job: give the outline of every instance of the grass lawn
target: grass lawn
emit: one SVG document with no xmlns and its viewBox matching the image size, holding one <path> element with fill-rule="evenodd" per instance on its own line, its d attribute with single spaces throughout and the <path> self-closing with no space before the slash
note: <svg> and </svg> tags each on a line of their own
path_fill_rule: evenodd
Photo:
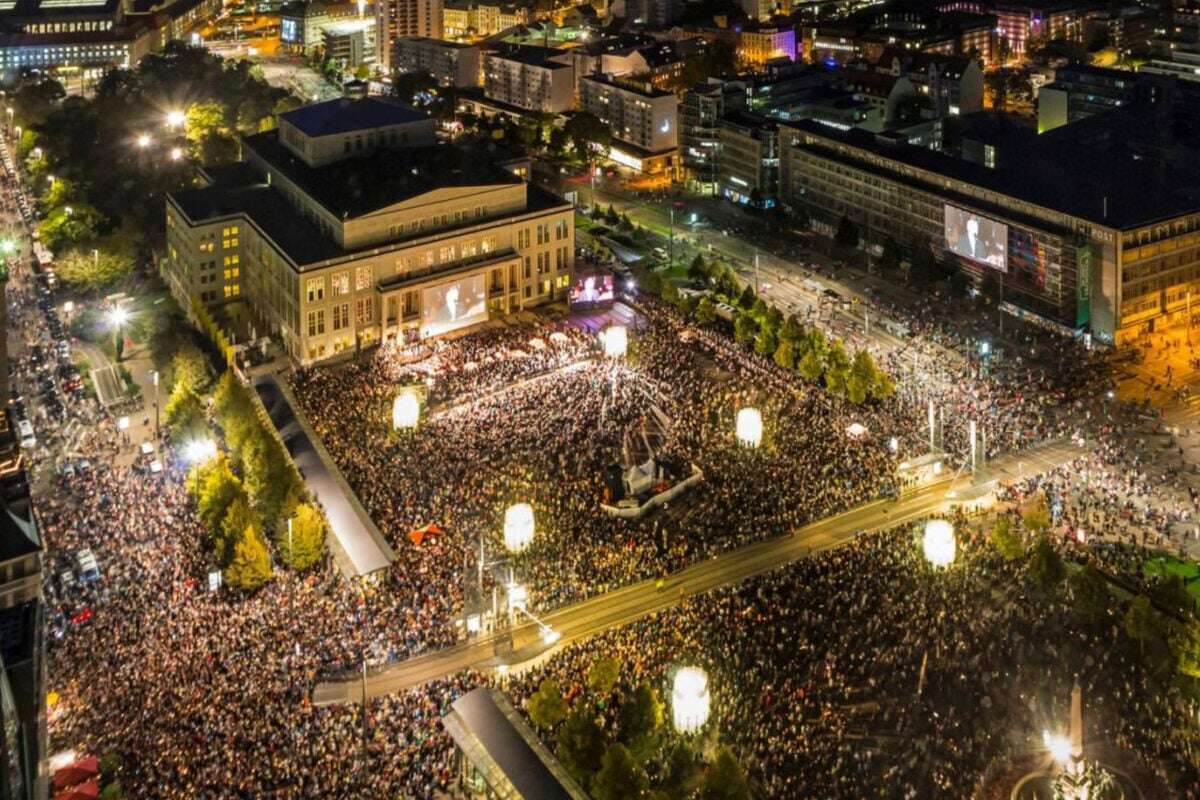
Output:
<svg viewBox="0 0 1200 800">
<path fill-rule="evenodd" d="M 1190 561 L 1184 561 L 1168 556 L 1161 556 L 1147 561 L 1143 566 L 1143 574 L 1149 578 L 1157 578 L 1169 575 L 1177 575 L 1184 580 L 1190 594 L 1200 601 L 1200 565 Z"/>
</svg>

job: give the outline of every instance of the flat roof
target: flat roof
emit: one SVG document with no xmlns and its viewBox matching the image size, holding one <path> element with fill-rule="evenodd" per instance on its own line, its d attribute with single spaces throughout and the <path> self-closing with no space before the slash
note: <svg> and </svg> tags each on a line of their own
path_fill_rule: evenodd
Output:
<svg viewBox="0 0 1200 800">
<path fill-rule="evenodd" d="M 1081 144 L 1077 136 L 1085 132 L 1077 126 L 1110 124 L 1099 119 L 1105 114 L 1061 128 L 1062 137 L 1050 132 L 1038 137 L 1026 157 L 993 169 L 914 145 L 879 141 L 875 134 L 857 129 L 842 131 L 808 120 L 782 123 L 822 140 L 850 146 L 878 158 L 891 160 L 1109 228 L 1128 229 L 1200 211 L 1200 184 L 1181 179 L 1177 170 L 1154 159 L 1143 158 L 1123 148 L 1124 136 L 1110 136 L 1108 141 L 1096 140 Z M 902 174 L 873 159 L 867 160 L 834 151 L 818 140 L 801 148 L 942 196 L 959 195 L 962 202 L 982 208 L 996 205 Z M 1104 169 L 1088 169 L 1080 160 L 1104 165 Z M 1000 210 L 1017 219 L 1020 212 Z M 1030 221 L 1031 226 L 1047 226 L 1045 222 Z M 1144 114 L 1138 117 L 1148 125 Z"/>
<path fill-rule="evenodd" d="M 655 99 L 670 96 L 674 93 L 657 89 L 650 84 L 644 84 L 633 82 L 626 82 L 607 74 L 595 74 L 582 77 L 581 80 L 607 85 L 629 93 L 648 98 Z"/>
<path fill-rule="evenodd" d="M 374 96 L 358 99 L 338 98 L 301 107 L 281 114 L 281 118 L 311 137 L 317 137 L 422 121 L 429 119 L 429 115 L 393 99 Z"/>
<path fill-rule="evenodd" d="M 468 759 L 500 797 L 529 800 L 587 800 L 587 796 L 560 764 L 549 752 L 501 693 L 486 687 L 479 687 L 457 699 L 442 720 L 443 725 Z"/>
<path fill-rule="evenodd" d="M 245 137 L 243 146 L 253 151 L 339 219 L 354 218 L 440 188 L 508 184 L 522 184 L 521 178 L 472 152 L 468 152 L 448 144 L 378 150 L 317 167 L 308 166 L 279 142 L 277 130 Z"/>
</svg>

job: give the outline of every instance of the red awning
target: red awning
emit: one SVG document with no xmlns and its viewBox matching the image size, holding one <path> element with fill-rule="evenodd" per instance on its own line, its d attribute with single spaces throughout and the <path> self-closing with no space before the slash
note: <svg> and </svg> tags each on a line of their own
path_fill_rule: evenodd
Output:
<svg viewBox="0 0 1200 800">
<path fill-rule="evenodd" d="M 97 780 L 94 777 L 86 782 L 66 791 L 56 795 L 54 800 L 97 800 L 100 793 L 100 788 Z"/>
<path fill-rule="evenodd" d="M 444 531 L 434 523 L 430 523 L 424 527 L 410 532 L 409 537 L 415 546 L 420 546 L 426 537 L 443 535 Z"/>
<path fill-rule="evenodd" d="M 89 756 L 60 769 L 53 775 L 51 784 L 53 789 L 57 791 L 74 786 L 98 775 L 98 759 L 94 756 Z"/>
</svg>

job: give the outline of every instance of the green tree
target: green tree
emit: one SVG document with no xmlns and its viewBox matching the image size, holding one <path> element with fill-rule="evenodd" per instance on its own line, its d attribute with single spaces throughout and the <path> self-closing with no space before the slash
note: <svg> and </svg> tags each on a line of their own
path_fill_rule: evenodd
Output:
<svg viewBox="0 0 1200 800">
<path fill-rule="evenodd" d="M 101 250 L 72 249 L 55 258 L 55 267 L 57 274 L 66 286 L 82 292 L 98 291 L 112 287 L 128 279 L 132 273 L 132 262 L 127 258 Z"/>
<path fill-rule="evenodd" d="M 1192 678 L 1200 678 L 1200 621 L 1194 618 L 1187 620 L 1185 624 L 1178 626 L 1172 631 L 1169 641 L 1171 651 L 1175 659 L 1178 671 Z"/>
<path fill-rule="evenodd" d="M 794 314 L 787 317 L 780 331 L 779 335 L 782 340 L 786 340 L 795 344 L 799 342 L 804 335 L 804 329 L 798 318 Z"/>
<path fill-rule="evenodd" d="M 619 660 L 609 657 L 598 657 L 589 669 L 586 678 L 589 689 L 601 695 L 608 694 L 613 688 L 620 676 L 621 664 Z"/>
<path fill-rule="evenodd" d="M 230 505 L 237 498 L 245 499 L 245 491 L 241 483 L 233 473 L 226 459 L 220 458 L 215 460 L 212 468 L 205 480 L 202 491 L 197 502 L 198 515 L 210 530 L 217 533 L 221 521 Z"/>
<path fill-rule="evenodd" d="M 222 104 L 215 102 L 201 102 L 189 105 L 185 111 L 184 135 L 193 146 L 199 145 L 205 139 L 216 136 L 228 136 L 230 132 L 228 127 L 225 108 Z"/>
<path fill-rule="evenodd" d="M 570 775 L 582 784 L 585 789 L 590 785 L 592 777 L 601 767 L 601 760 L 605 752 L 604 734 L 586 707 L 578 706 L 570 712 L 556 734 L 557 756 Z"/>
<path fill-rule="evenodd" d="M 222 565 L 227 565 L 232 557 L 234 545 L 245 530 L 249 527 L 261 532 L 261 521 L 244 496 L 238 496 L 233 499 L 221 521 L 215 540 L 217 559 Z"/>
<path fill-rule="evenodd" d="M 846 386 L 850 371 L 850 361 L 841 339 L 833 341 L 826 358 L 824 378 L 826 389 L 831 393 L 838 396 L 844 396 L 846 392 Z"/>
<path fill-rule="evenodd" d="M 657 694 L 649 685 L 642 683 L 634 691 L 621 705 L 618 713 L 619 739 L 643 761 L 648 760 L 657 749 L 664 717 L 663 705 Z"/>
<path fill-rule="evenodd" d="M 1025 547 L 1019 534 L 1015 531 L 1011 521 L 1006 515 L 996 518 L 989 533 L 989 541 L 1004 559 L 1010 561 L 1020 558 L 1025 554 Z"/>
<path fill-rule="evenodd" d="M 738 761 L 728 749 L 721 749 L 706 772 L 698 796 L 698 800 L 751 800 L 752 797 L 747 779 Z"/>
<path fill-rule="evenodd" d="M 695 753 L 686 741 L 677 741 L 666 756 L 660 789 L 668 800 L 686 800 L 694 795 L 699 786 L 701 778 L 700 764 Z"/>
<path fill-rule="evenodd" d="M 1195 602 L 1188 590 L 1184 581 L 1181 576 L 1174 574 L 1168 574 L 1157 580 L 1152 588 L 1151 596 L 1155 604 L 1173 614 L 1182 617 L 1191 616 L 1195 609 Z"/>
<path fill-rule="evenodd" d="M 77 201 L 72 203 L 52 208 L 38 226 L 37 232 L 39 241 L 52 251 L 58 253 L 67 248 L 96 237 L 104 223 L 104 218 L 94 207 L 84 201 Z M 100 270 L 94 269 L 93 276 L 98 274 Z M 77 270 L 72 276 L 79 275 Z"/>
<path fill-rule="evenodd" d="M 880 372 L 869 352 L 865 349 L 860 349 L 855 353 L 850 370 L 851 377 L 856 379 L 861 385 L 863 400 L 853 401 L 859 403 L 865 401 L 867 395 L 879 384 Z"/>
<path fill-rule="evenodd" d="M 716 318 L 716 311 L 715 306 L 709 297 L 705 296 L 700 299 L 696 309 L 695 320 L 700 325 L 708 325 L 713 323 Z"/>
<path fill-rule="evenodd" d="M 1140 593 L 1131 602 L 1123 618 L 1123 626 L 1126 633 L 1131 639 L 1138 643 L 1139 651 L 1144 658 L 1160 648 L 1165 642 L 1165 628 L 1149 597 Z"/>
<path fill-rule="evenodd" d="M 746 312 L 750 312 L 754 308 L 757 298 L 755 290 L 751 284 L 747 283 L 737 300 L 737 307 Z"/>
<path fill-rule="evenodd" d="M 531 695 L 528 701 L 528 709 L 531 720 L 540 727 L 549 730 L 558 725 L 567 715 L 568 707 L 557 682 L 551 679 L 544 679 L 540 685 L 537 691 Z"/>
<path fill-rule="evenodd" d="M 795 364 L 795 358 L 794 347 L 791 340 L 785 338 L 781 338 L 773 355 L 773 359 L 777 365 L 786 370 L 790 370 L 794 368 Z"/>
<path fill-rule="evenodd" d="M 407 105 L 413 105 L 417 100 L 418 94 L 427 94 L 437 87 L 437 81 L 427 72 L 417 71 L 411 72 L 397 73 L 393 79 L 393 93 L 398 100 Z"/>
<path fill-rule="evenodd" d="M 564 131 L 570 139 L 575 150 L 575 155 L 580 162 L 587 163 L 598 157 L 606 157 L 612 141 L 611 128 L 591 112 L 583 111 L 573 115 L 564 126 Z"/>
<path fill-rule="evenodd" d="M 206 427 L 202 402 L 196 394 L 185 386 L 179 386 L 169 397 L 164 410 L 167 426 L 171 431 L 172 439 L 177 443 L 188 442 L 203 434 Z"/>
<path fill-rule="evenodd" d="M 734 329 L 735 340 L 740 343 L 747 343 L 754 339 L 757 334 L 757 324 L 753 318 L 747 313 L 739 313 L 735 320 Z"/>
<path fill-rule="evenodd" d="M 807 380 L 813 383 L 819 382 L 824 372 L 824 365 L 815 350 L 809 349 L 804 355 L 797 366 L 799 373 Z"/>
<path fill-rule="evenodd" d="M 637 800 L 645 795 L 649 787 L 649 780 L 644 770 L 629 751 L 619 743 L 615 743 L 607 749 L 602 758 L 601 768 L 595 777 L 591 795 L 598 800 Z"/>
<path fill-rule="evenodd" d="M 200 393 L 208 382 L 208 363 L 206 358 L 199 348 L 189 342 L 183 345 L 172 358 L 169 366 L 170 382 L 173 392 L 182 387 L 194 393 Z"/>
<path fill-rule="evenodd" d="M 768 306 L 765 300 L 759 295 L 755 300 L 750 312 L 755 319 L 761 323 L 765 323 L 766 316 L 768 311 Z"/>
<path fill-rule="evenodd" d="M 246 591 L 255 591 L 270 580 L 272 571 L 269 551 L 260 530 L 253 525 L 247 525 L 234 542 L 229 563 L 223 574 L 225 583 Z"/>
<path fill-rule="evenodd" d="M 1082 618 L 1090 624 L 1099 624 L 1107 620 L 1113 598 L 1108 586 L 1108 582 L 1095 566 L 1088 564 L 1071 575 L 1068 581 L 1076 610 Z"/>
<path fill-rule="evenodd" d="M 1029 563 L 1030 574 L 1036 586 L 1043 592 L 1048 592 L 1056 587 L 1065 578 L 1065 567 L 1061 557 L 1055 549 L 1047 536 L 1041 534 L 1033 546 Z"/>
<path fill-rule="evenodd" d="M 861 377 L 851 372 L 845 384 L 847 398 L 852 404 L 859 405 L 865 403 L 868 397 L 869 388 L 863 381 Z"/>
<path fill-rule="evenodd" d="M 663 278 L 661 284 L 660 296 L 663 301 L 673 306 L 677 307 L 681 295 L 677 286 L 670 278 Z"/>
<path fill-rule="evenodd" d="M 697 253 L 689 265 L 687 272 L 687 276 L 690 280 L 697 281 L 706 282 L 709 276 L 709 272 L 708 267 L 701 254 Z"/>
<path fill-rule="evenodd" d="M 777 307 L 772 305 L 767 310 L 765 314 L 761 319 L 763 325 L 769 329 L 778 336 L 784 321 L 783 314 Z"/>
<path fill-rule="evenodd" d="M 280 526 L 277 544 L 281 560 L 293 570 L 302 571 L 308 569 L 321 561 L 325 553 L 327 525 L 323 515 L 317 507 L 309 503 L 299 503 L 290 517 L 291 523 L 290 535 L 286 524 Z"/>
<path fill-rule="evenodd" d="M 1027 530 L 1036 536 L 1046 532 L 1051 526 L 1051 515 L 1044 495 L 1040 495 L 1022 511 L 1022 521 Z"/>
<path fill-rule="evenodd" d="M 757 335 L 755 341 L 755 349 L 757 353 L 763 356 L 768 357 L 773 356 L 778 344 L 775 336 L 770 329 L 764 326 L 760 330 Z"/>
</svg>

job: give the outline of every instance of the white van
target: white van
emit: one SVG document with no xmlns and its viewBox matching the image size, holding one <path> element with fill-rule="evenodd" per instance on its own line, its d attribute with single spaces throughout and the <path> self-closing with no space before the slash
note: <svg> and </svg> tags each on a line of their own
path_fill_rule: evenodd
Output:
<svg viewBox="0 0 1200 800">
<path fill-rule="evenodd" d="M 17 424 L 20 446 L 24 449 L 32 449 L 37 443 L 32 424 L 28 419 L 20 419 Z"/>
</svg>

